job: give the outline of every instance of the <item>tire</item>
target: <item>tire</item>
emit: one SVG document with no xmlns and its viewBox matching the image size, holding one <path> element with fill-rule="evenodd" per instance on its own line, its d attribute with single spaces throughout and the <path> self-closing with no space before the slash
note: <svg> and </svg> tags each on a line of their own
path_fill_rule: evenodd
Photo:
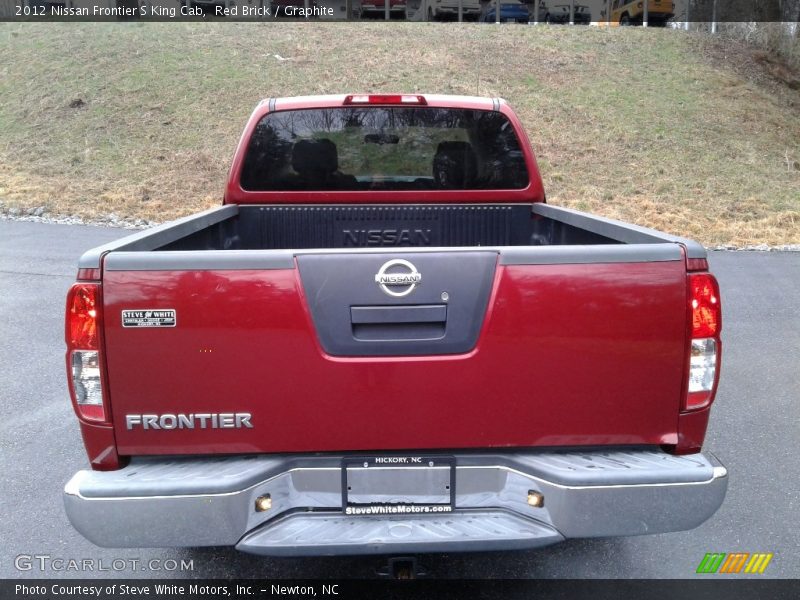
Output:
<svg viewBox="0 0 800 600">
<path fill-rule="evenodd" d="M 626 14 L 622 15 L 619 22 L 620 26 L 629 26 L 631 25 L 631 21 L 629 16 L 626 12 Z"/>
</svg>

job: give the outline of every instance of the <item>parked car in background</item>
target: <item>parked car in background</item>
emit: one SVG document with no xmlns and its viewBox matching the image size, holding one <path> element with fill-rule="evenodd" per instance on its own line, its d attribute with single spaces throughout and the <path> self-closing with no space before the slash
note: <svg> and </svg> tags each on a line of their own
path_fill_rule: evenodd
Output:
<svg viewBox="0 0 800 600">
<path fill-rule="evenodd" d="M 518 0 L 502 2 L 500 10 L 500 22 L 504 23 L 509 22 L 522 23 L 527 24 L 530 19 L 529 7 Z M 480 21 L 487 23 L 497 22 L 495 4 L 489 4 Z"/>
<path fill-rule="evenodd" d="M 568 24 L 570 23 L 587 25 L 591 23 L 591 11 L 589 7 L 582 5 L 574 5 L 574 13 L 571 20 L 571 3 L 562 4 L 553 5 L 553 6 L 546 11 L 544 22 L 554 24 Z"/>
<path fill-rule="evenodd" d="M 611 17 L 611 22 L 624 26 L 631 25 L 642 25 L 644 17 L 644 0 L 638 0 L 630 1 L 626 0 L 612 0 Z M 675 6 L 673 0 L 648 0 L 648 24 L 656 26 L 661 25 L 665 25 L 668 20 L 674 16 L 674 10 Z"/>
<path fill-rule="evenodd" d="M 377 18 L 381 19 L 385 18 L 386 8 L 385 0 L 362 0 L 359 14 L 360 18 Z M 389 0 L 389 6 L 390 18 L 394 19 L 401 18 L 405 19 L 406 13 L 406 0 Z"/>
<path fill-rule="evenodd" d="M 459 0 L 430 0 L 428 8 L 428 20 L 449 20 L 458 19 L 459 9 Z M 481 9 L 480 0 L 461 0 L 461 5 L 462 15 L 464 20 L 476 20 L 480 17 Z"/>
<path fill-rule="evenodd" d="M 530 17 L 529 17 L 531 21 L 535 21 L 539 23 L 543 23 L 546 22 L 546 18 L 549 11 L 548 5 L 545 0 L 540 0 L 538 4 L 538 17 L 534 12 L 536 9 L 535 0 L 524 0 L 527 5 L 528 5 Z"/>
<path fill-rule="evenodd" d="M 575 5 L 573 20 L 575 24 L 585 25 L 589 25 L 591 23 L 592 15 L 591 11 L 589 7 L 584 5 Z"/>
</svg>

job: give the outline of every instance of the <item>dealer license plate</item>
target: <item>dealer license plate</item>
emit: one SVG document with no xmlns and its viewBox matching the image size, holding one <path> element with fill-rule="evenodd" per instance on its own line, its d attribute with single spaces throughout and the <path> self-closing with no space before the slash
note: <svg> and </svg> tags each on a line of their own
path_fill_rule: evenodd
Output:
<svg viewBox="0 0 800 600">
<path fill-rule="evenodd" d="M 359 458 L 348 457 L 343 463 L 342 472 L 343 509 L 346 514 L 364 516 L 433 514 L 451 512 L 455 503 L 455 461 L 453 457 L 395 456 L 372 456 Z"/>
</svg>

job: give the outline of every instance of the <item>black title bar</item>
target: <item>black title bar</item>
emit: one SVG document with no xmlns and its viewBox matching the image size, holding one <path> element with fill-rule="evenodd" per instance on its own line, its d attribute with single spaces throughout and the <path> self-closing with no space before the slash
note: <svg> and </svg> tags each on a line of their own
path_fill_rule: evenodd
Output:
<svg viewBox="0 0 800 600">
<path fill-rule="evenodd" d="M 407 0 L 400 10 L 392 0 L 0 0 L 0 21 L 87 21 L 148 20 L 165 22 L 196 21 L 201 22 L 224 21 L 279 21 L 293 20 L 374 22 L 385 19 L 393 22 L 426 21 L 431 13 L 426 8 L 431 0 Z M 544 20 L 549 11 L 568 11 L 566 19 L 550 19 L 556 22 L 576 22 L 575 13 L 589 11 L 591 22 L 603 25 L 630 25 L 676 23 L 781 22 L 797 27 L 800 20 L 800 2 L 791 0 L 650 0 L 645 14 L 642 0 L 615 2 L 611 0 L 523 0 L 528 7 L 530 24 Z M 479 0 L 483 12 L 487 11 L 497 0 Z"/>
<path fill-rule="evenodd" d="M 796 580 L 767 580 L 716 576 L 683 580 L 483 580 L 392 580 L 388 579 L 324 581 L 316 580 L 112 580 L 70 579 L 48 580 L 0 580 L 0 599 L 35 600 L 74 600 L 101 599 L 158 600 L 240 598 L 256 600 L 278 598 L 348 600 L 352 598 L 368 598 L 379 600 L 408 598 L 416 600 L 432 599 L 443 600 L 451 599 L 463 600 L 496 598 L 507 600 L 534 600 L 591 598 L 597 600 L 653 600 L 752 600 L 756 599 L 787 600 L 800 597 L 800 582 Z"/>
</svg>

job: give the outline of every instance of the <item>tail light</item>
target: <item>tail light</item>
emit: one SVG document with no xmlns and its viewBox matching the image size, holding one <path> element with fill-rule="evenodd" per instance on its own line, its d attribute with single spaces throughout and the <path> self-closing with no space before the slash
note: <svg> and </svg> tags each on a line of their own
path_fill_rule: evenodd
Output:
<svg viewBox="0 0 800 600">
<path fill-rule="evenodd" d="M 77 283 L 68 291 L 66 321 L 67 363 L 71 395 L 77 415 L 85 421 L 98 422 L 107 422 L 107 414 L 104 400 L 100 348 L 101 300 L 100 285 L 95 283 Z"/>
<path fill-rule="evenodd" d="M 690 341 L 687 390 L 683 407 L 683 411 L 693 411 L 707 407 L 713 401 L 719 376 L 720 351 L 721 309 L 718 284 L 715 278 L 707 273 L 688 275 L 689 293 L 689 304 L 688 309 L 691 331 Z"/>
<path fill-rule="evenodd" d="M 425 97 L 421 95 L 376 95 L 349 95 L 345 97 L 344 105 L 428 105 Z"/>
</svg>

